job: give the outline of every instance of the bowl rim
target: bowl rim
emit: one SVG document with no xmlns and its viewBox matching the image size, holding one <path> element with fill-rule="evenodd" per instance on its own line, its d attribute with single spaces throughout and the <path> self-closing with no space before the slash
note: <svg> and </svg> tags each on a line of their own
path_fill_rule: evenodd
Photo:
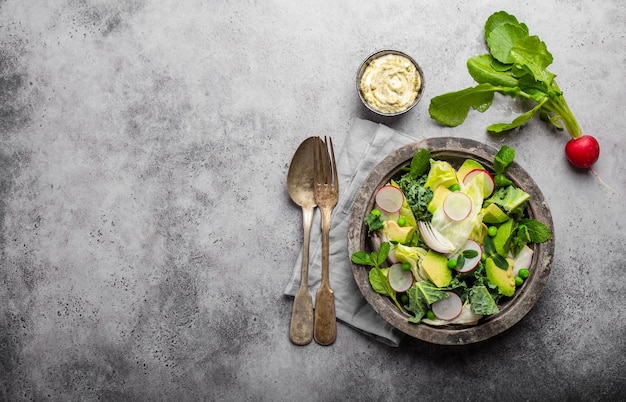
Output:
<svg viewBox="0 0 626 402">
<path fill-rule="evenodd" d="M 369 110 L 378 115 L 388 117 L 398 116 L 408 112 L 416 106 L 420 101 L 425 89 L 425 81 L 424 74 L 419 64 L 411 56 L 404 52 L 393 49 L 379 49 L 369 55 L 360 65 L 356 75 L 356 85 L 357 93 L 363 105 Z M 403 110 L 398 112 L 386 113 L 379 110 L 371 106 L 363 96 L 360 86 L 362 76 L 365 70 L 371 61 L 389 54 L 395 54 L 406 58 L 415 66 L 420 78 L 420 86 L 416 97 L 410 106 Z"/>
<path fill-rule="evenodd" d="M 367 268 L 350 262 L 354 278 L 363 296 L 373 309 L 388 323 L 405 334 L 427 342 L 446 345 L 461 345 L 483 341 L 504 332 L 522 319 L 532 308 L 539 298 L 549 276 L 554 252 L 554 227 L 549 207 L 541 191 L 533 179 L 517 162 L 513 162 L 507 172 L 507 176 L 516 185 L 531 195 L 527 210 L 530 217 L 539 220 L 549 227 L 553 235 L 547 242 L 533 245 L 534 257 L 530 269 L 530 276 L 501 309 L 499 313 L 482 319 L 476 326 L 453 326 L 435 327 L 424 324 L 413 324 L 408 322 L 409 315 L 398 310 L 389 298 L 376 293 L 369 284 Z M 355 196 L 349 217 L 348 236 L 348 256 L 357 251 L 366 249 L 365 240 L 367 231 L 363 220 L 367 212 L 373 208 L 373 194 L 376 189 L 390 180 L 402 166 L 407 165 L 418 150 L 425 148 L 430 151 L 433 159 L 454 160 L 460 161 L 469 158 L 475 159 L 488 169 L 493 171 L 493 159 L 498 150 L 488 145 L 471 139 L 447 137 L 437 137 L 414 142 L 406 145 L 391 153 L 376 165 L 361 185 Z"/>
</svg>

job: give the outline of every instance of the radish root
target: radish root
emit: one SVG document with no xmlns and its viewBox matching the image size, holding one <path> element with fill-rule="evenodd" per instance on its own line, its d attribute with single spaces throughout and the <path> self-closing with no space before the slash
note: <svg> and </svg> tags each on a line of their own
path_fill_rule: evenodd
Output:
<svg viewBox="0 0 626 402">
<path fill-rule="evenodd" d="M 604 181 L 601 177 L 593 168 L 589 167 L 588 169 L 590 170 L 595 177 L 599 180 L 601 184 L 610 190 L 615 193 L 617 193 L 617 191 L 606 183 Z"/>
</svg>

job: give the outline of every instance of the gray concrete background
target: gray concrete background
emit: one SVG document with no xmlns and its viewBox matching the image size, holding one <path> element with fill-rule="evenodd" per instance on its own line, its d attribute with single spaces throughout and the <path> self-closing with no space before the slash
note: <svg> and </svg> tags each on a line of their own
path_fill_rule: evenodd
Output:
<svg viewBox="0 0 626 402">
<path fill-rule="evenodd" d="M 265 401 L 320 400 L 616 400 L 626 392 L 625 222 L 624 133 L 626 78 L 626 3 L 621 1 L 364 1 L 221 1 L 91 0 L 46 2 L 2 0 L 0 10 L 0 400 L 246 400 Z M 287 340 L 292 301 L 281 294 L 301 245 L 300 211 L 289 199 L 284 185 L 289 162 L 298 144 L 309 135 L 331 135 L 340 147 L 354 116 L 374 120 L 419 137 L 454 136 L 476 139 L 496 146 L 502 141 L 516 148 L 519 162 L 536 179 L 552 209 L 557 245 L 551 277 L 538 304 L 519 324 L 494 339 L 465 347 L 442 347 L 407 338 L 399 348 L 389 348 L 340 324 L 335 345 L 296 347 Z M 427 117 L 430 97 L 473 84 L 464 66 L 467 58 L 485 51 L 482 35 L 485 18 L 502 8 L 516 15 L 546 42 L 555 59 L 552 69 L 585 131 L 598 137 L 603 151 L 595 169 L 618 193 L 609 192 L 592 174 L 571 168 L 561 151 L 568 137 L 537 121 L 503 138 L 492 138 L 483 130 L 489 123 L 510 118 L 521 106 L 501 97 L 486 114 L 472 113 L 464 125 L 454 129 L 440 127 Z M 353 80 L 360 61 L 379 48 L 396 48 L 412 55 L 425 71 L 427 87 L 421 104 L 403 117 L 379 121 L 359 104 Z"/>
</svg>

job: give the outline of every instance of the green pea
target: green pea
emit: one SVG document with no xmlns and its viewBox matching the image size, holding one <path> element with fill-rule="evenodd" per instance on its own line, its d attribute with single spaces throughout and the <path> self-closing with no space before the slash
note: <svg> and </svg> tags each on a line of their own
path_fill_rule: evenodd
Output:
<svg viewBox="0 0 626 402">
<path fill-rule="evenodd" d="M 525 268 L 523 268 L 518 271 L 519 278 L 520 276 L 523 279 L 527 279 L 529 275 L 529 270 Z"/>
<path fill-rule="evenodd" d="M 497 233 L 498 230 L 497 227 L 493 226 L 490 226 L 488 229 L 488 235 L 491 237 L 495 237 Z"/>
<path fill-rule="evenodd" d="M 428 311 L 426 315 L 427 318 L 431 320 L 434 320 L 436 317 L 434 313 L 433 314 L 432 310 L 428 310 Z"/>
<path fill-rule="evenodd" d="M 481 262 L 484 263 L 486 262 L 487 258 L 487 257 L 486 253 L 482 253 L 481 258 Z"/>
<path fill-rule="evenodd" d="M 403 271 L 407 271 L 411 270 L 411 264 L 407 263 L 408 262 L 403 262 L 402 265 L 402 269 Z"/>
<path fill-rule="evenodd" d="M 455 191 L 459 191 L 460 189 L 460 188 L 459 184 L 454 184 L 452 185 L 448 188 L 449 190 L 454 192 Z"/>
<path fill-rule="evenodd" d="M 400 296 L 400 299 L 401 303 L 405 305 L 408 304 L 409 300 L 408 294 L 404 293 Z"/>
<path fill-rule="evenodd" d="M 515 279 L 515 284 L 516 286 L 520 286 L 522 285 L 524 281 L 520 276 L 516 276 Z"/>
<path fill-rule="evenodd" d="M 382 215 L 381 214 L 381 211 L 378 209 L 376 208 L 371 211 L 371 215 L 378 216 Z"/>
<path fill-rule="evenodd" d="M 397 220 L 397 224 L 401 227 L 402 227 L 406 226 L 407 222 L 405 217 L 404 216 L 400 216 Z"/>
<path fill-rule="evenodd" d="M 457 266 L 457 260 L 453 258 L 452 258 L 448 260 L 447 264 L 448 268 L 453 269 L 455 269 Z"/>
</svg>

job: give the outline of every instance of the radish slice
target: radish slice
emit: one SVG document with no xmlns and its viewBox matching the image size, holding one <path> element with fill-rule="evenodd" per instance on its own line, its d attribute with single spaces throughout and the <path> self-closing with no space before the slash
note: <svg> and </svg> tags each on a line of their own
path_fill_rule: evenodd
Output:
<svg viewBox="0 0 626 402">
<path fill-rule="evenodd" d="M 387 185 L 380 188 L 377 192 L 375 198 L 376 203 L 380 208 L 386 212 L 390 213 L 394 213 L 399 211 L 403 204 L 404 200 L 404 196 L 401 190 L 394 186 Z"/>
<path fill-rule="evenodd" d="M 465 261 L 463 266 L 457 272 L 465 273 L 469 272 L 476 268 L 482 256 L 482 248 L 479 243 L 472 240 L 468 240 L 462 248 L 459 254 L 465 251 L 469 250 L 473 250 L 478 253 L 476 257 L 469 258 L 465 257 Z"/>
<path fill-rule="evenodd" d="M 381 215 L 380 217 L 382 221 L 390 220 L 397 221 L 400 216 L 400 212 L 399 211 L 393 212 L 388 212 L 378 205 L 376 205 L 376 209 L 377 208 L 381 211 Z"/>
<path fill-rule="evenodd" d="M 460 221 L 466 218 L 470 215 L 472 208 L 472 202 L 470 198 L 467 194 L 457 191 L 448 194 L 444 200 L 443 205 L 443 210 L 447 217 L 454 221 Z"/>
<path fill-rule="evenodd" d="M 470 182 L 472 180 L 481 174 L 483 177 L 483 181 L 484 185 L 483 190 L 483 194 L 484 198 L 489 197 L 493 192 L 495 188 L 495 184 L 493 178 L 489 172 L 483 169 L 474 169 L 465 176 L 463 180 L 463 184 L 467 186 Z"/>
<path fill-rule="evenodd" d="M 444 320 L 452 320 L 456 318 L 461 314 L 463 306 L 461 298 L 455 293 L 450 291 L 446 291 L 450 296 L 447 298 L 439 300 L 435 302 L 431 305 L 431 309 L 437 318 Z"/>
<path fill-rule="evenodd" d="M 402 269 L 402 263 L 397 263 L 392 265 L 389 269 L 388 274 L 388 278 L 389 284 L 394 291 L 399 292 L 404 292 L 408 290 L 411 286 L 413 282 L 413 276 L 411 271 L 406 271 Z"/>
</svg>

